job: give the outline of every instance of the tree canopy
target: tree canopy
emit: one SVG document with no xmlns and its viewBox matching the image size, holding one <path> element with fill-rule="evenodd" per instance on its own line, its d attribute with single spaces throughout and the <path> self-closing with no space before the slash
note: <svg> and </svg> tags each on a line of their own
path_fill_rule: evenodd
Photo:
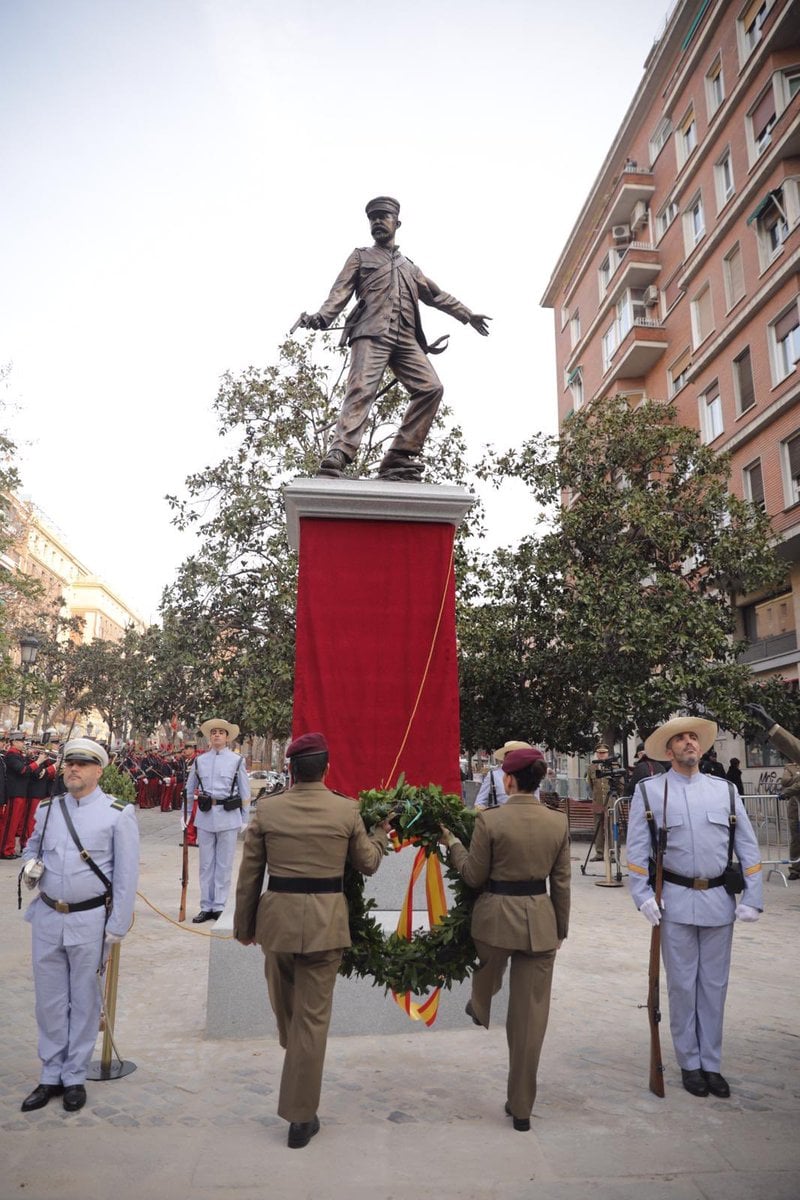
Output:
<svg viewBox="0 0 800 1200">
<path fill-rule="evenodd" d="M 484 463 L 479 474 L 496 480 L 511 476 L 522 478 L 546 512 L 542 529 L 494 555 L 479 602 L 462 611 L 461 634 L 469 694 L 464 698 L 466 714 L 493 711 L 501 720 L 477 725 L 484 744 L 524 733 L 562 750 L 587 750 L 599 730 L 606 736 L 647 731 L 677 711 L 711 711 L 727 729 L 741 730 L 745 723 L 743 705 L 758 688 L 748 667 L 738 661 L 734 595 L 781 584 L 785 573 L 772 548 L 769 521 L 762 511 L 728 491 L 729 458 L 702 445 L 696 432 L 678 424 L 673 405 L 646 400 L 633 410 L 621 395 L 576 413 L 565 424 L 560 439 L 540 435 Z M 769 684 L 770 702 L 785 705 L 785 689 L 777 681 Z"/>
</svg>

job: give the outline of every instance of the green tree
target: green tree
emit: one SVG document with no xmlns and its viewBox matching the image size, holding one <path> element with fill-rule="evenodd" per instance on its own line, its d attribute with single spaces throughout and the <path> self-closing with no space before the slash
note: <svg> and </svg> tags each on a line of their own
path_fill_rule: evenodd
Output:
<svg viewBox="0 0 800 1200">
<path fill-rule="evenodd" d="M 341 405 L 343 364 L 324 337 L 318 362 L 313 356 L 311 339 L 284 342 L 276 365 L 224 376 L 213 408 L 219 430 L 226 435 L 227 452 L 220 462 L 186 479 L 187 497 L 168 496 L 178 528 L 196 528 L 200 548 L 181 565 L 175 583 L 165 591 L 161 611 L 171 654 L 183 658 L 195 697 L 194 714 L 215 712 L 237 722 L 244 732 L 284 737 L 290 732 L 293 689 L 297 560 L 286 541 L 283 488 L 293 477 L 312 475 L 324 454 Z M 374 473 L 409 398 L 398 385 L 375 402 L 353 473 Z M 427 445 L 428 476 L 432 481 L 465 482 L 467 469 L 466 448 L 461 430 L 449 422 L 450 411 L 443 408 Z"/>
<path fill-rule="evenodd" d="M 21 573 L 15 563 L 16 549 L 24 537 L 25 531 L 20 508 L 11 498 L 21 483 L 15 464 L 19 456 L 15 442 L 3 428 L 8 424 L 8 405 L 7 396 L 10 366 L 0 364 L 0 465 L 0 702 L 17 701 L 21 695 L 22 681 L 21 669 L 16 664 L 16 650 L 23 616 L 43 595 L 44 590 L 40 582 Z M 30 675 L 25 684 L 28 696 L 30 683 Z"/>
<path fill-rule="evenodd" d="M 586 408 L 566 421 L 560 440 L 542 435 L 482 467 L 485 477 L 520 476 L 552 517 L 540 535 L 525 538 L 517 549 L 496 554 L 482 604 L 471 620 L 493 627 L 486 635 L 492 646 L 491 660 L 483 669 L 473 649 L 470 658 L 474 695 L 465 711 L 474 711 L 486 695 L 506 707 L 528 734 L 562 750 L 588 749 L 599 729 L 606 735 L 647 731 L 679 709 L 711 710 L 725 727 L 738 731 L 746 724 L 742 704 L 761 693 L 748 668 L 737 660 L 734 595 L 780 584 L 785 574 L 773 550 L 767 516 L 728 492 L 729 458 L 702 445 L 695 431 L 678 425 L 674 406 L 648 400 L 632 411 L 624 397 L 618 396 Z M 775 701 L 781 686 L 772 684 L 769 697 Z"/>
</svg>

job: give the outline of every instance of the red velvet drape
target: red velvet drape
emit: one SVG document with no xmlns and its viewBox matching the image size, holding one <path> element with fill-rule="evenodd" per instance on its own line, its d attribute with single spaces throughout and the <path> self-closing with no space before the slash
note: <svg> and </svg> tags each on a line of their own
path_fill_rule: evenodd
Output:
<svg viewBox="0 0 800 1200">
<path fill-rule="evenodd" d="M 435 783 L 460 795 L 458 686 L 456 653 L 454 575 L 452 559 L 454 528 L 450 524 L 304 518 L 301 522 L 293 735 L 320 730 L 327 737 L 332 755 L 328 786 L 356 797 L 361 789 L 393 785 L 402 771 L 413 784 Z"/>
</svg>

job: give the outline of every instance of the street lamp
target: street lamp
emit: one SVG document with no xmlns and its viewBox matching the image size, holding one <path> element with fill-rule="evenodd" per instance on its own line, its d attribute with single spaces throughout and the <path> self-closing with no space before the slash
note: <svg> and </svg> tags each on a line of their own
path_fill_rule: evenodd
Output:
<svg viewBox="0 0 800 1200">
<path fill-rule="evenodd" d="M 22 679 L 19 710 L 17 723 L 20 731 L 23 727 L 25 711 L 25 703 L 26 679 L 29 669 L 35 665 L 40 647 L 40 641 L 32 634 L 26 634 L 21 637 L 19 642 L 22 672 Z"/>
</svg>

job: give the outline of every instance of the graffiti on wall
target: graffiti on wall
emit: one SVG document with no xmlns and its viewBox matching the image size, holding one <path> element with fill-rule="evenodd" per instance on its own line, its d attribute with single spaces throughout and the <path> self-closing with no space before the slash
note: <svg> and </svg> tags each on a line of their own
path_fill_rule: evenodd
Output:
<svg viewBox="0 0 800 1200">
<path fill-rule="evenodd" d="M 765 770 L 759 775 L 756 794 L 777 794 L 780 790 L 780 784 L 779 779 L 775 770 Z"/>
</svg>

